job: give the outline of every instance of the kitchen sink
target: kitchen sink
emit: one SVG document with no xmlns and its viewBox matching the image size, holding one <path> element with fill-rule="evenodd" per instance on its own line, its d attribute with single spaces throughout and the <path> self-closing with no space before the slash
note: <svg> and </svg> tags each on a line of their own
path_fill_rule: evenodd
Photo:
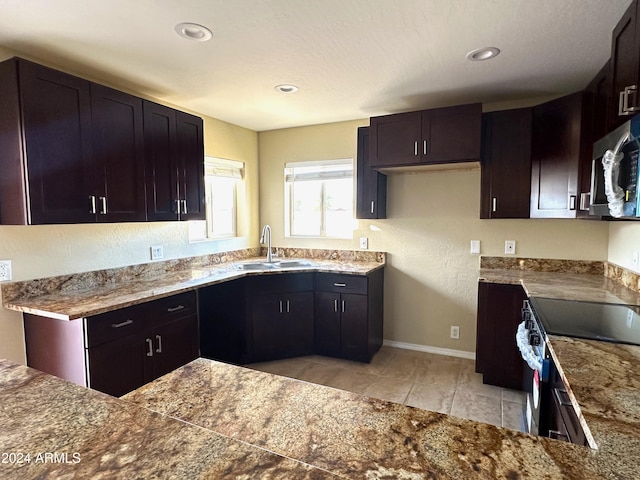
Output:
<svg viewBox="0 0 640 480">
<path fill-rule="evenodd" d="M 268 270 L 281 268 L 310 267 L 316 266 L 316 264 L 310 261 L 301 259 L 297 259 L 293 260 L 280 260 L 272 262 L 258 261 L 236 264 L 235 267 L 238 270 L 250 271 L 255 270 Z"/>
</svg>

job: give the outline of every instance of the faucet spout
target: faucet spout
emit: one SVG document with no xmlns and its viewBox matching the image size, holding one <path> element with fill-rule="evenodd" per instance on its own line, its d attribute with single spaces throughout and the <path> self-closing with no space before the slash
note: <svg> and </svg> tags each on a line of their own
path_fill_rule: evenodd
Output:
<svg viewBox="0 0 640 480">
<path fill-rule="evenodd" d="M 267 242 L 267 255 L 266 259 L 267 263 L 273 263 L 272 254 L 272 244 L 271 227 L 267 224 L 263 227 L 260 239 L 260 244 Z"/>
</svg>

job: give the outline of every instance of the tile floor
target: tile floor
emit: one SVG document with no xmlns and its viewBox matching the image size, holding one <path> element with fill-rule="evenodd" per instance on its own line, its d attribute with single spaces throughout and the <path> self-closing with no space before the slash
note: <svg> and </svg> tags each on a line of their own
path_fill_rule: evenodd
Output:
<svg viewBox="0 0 640 480">
<path fill-rule="evenodd" d="M 345 390 L 373 397 L 513 429 L 520 430 L 522 405 L 526 398 L 521 392 L 483 384 L 481 375 L 474 372 L 475 364 L 473 360 L 464 359 L 390 347 L 382 347 L 369 364 L 318 356 L 310 356 L 246 365 L 250 368 Z"/>
</svg>

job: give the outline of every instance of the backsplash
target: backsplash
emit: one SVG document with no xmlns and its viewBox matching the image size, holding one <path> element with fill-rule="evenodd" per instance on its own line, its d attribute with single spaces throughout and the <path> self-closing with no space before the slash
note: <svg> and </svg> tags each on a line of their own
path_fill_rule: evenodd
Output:
<svg viewBox="0 0 640 480">
<path fill-rule="evenodd" d="M 480 256 L 480 269 L 494 269 L 517 270 L 542 272 L 565 273 L 594 274 L 605 274 L 605 262 L 599 261 L 566 260 L 558 259 L 541 259 L 529 258 L 507 257 L 500 257 Z"/>
<path fill-rule="evenodd" d="M 614 264 L 606 262 L 605 265 L 605 276 L 626 287 L 637 292 L 640 292 L 640 274 L 636 273 Z"/>
<path fill-rule="evenodd" d="M 309 258 L 321 260 L 340 260 L 350 262 L 367 262 L 386 263 L 386 253 L 366 250 L 332 250 L 320 249 L 290 248 L 274 247 L 272 250 L 277 257 L 286 258 Z M 266 257 L 266 247 L 262 247 L 260 254 Z"/>
</svg>

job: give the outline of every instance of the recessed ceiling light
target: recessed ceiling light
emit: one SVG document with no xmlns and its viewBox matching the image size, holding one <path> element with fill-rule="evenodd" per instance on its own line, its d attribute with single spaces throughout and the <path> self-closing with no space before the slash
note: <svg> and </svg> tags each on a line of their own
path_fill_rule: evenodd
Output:
<svg viewBox="0 0 640 480">
<path fill-rule="evenodd" d="M 499 48 L 493 47 L 486 47 L 484 48 L 476 49 L 466 54 L 466 58 L 471 61 L 481 61 L 488 60 L 497 56 L 500 52 Z"/>
<path fill-rule="evenodd" d="M 182 37 L 190 40 L 199 41 L 206 41 L 212 38 L 212 33 L 210 29 L 201 25 L 193 23 L 187 22 L 176 24 L 175 29 L 176 33 Z"/>
<path fill-rule="evenodd" d="M 300 89 L 296 86 L 291 84 L 282 84 L 275 87 L 274 86 L 275 90 L 276 90 L 282 93 L 295 93 Z"/>
</svg>

